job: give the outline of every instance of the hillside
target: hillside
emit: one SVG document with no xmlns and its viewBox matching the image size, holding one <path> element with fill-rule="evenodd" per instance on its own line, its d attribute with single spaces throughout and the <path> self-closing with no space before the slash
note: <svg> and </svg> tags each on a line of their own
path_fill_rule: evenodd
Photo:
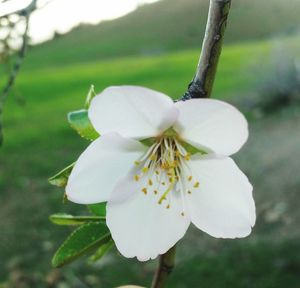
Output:
<svg viewBox="0 0 300 288">
<path fill-rule="evenodd" d="M 199 47 L 204 33 L 209 0 L 162 0 L 155 3 L 146 5 L 123 17 L 115 20 L 101 23 L 95 26 L 80 26 L 64 36 L 58 37 L 54 40 L 35 47 L 32 52 L 31 60 L 29 65 L 47 65 L 56 63 L 67 64 L 65 63 L 92 61 L 99 59 L 130 55 L 146 55 L 157 54 L 187 48 Z M 297 31 L 300 24 L 300 0 L 294 0 L 234 0 L 228 30 L 226 36 L 226 42 L 238 42 L 262 39 L 283 34 L 288 34 Z"/>
</svg>

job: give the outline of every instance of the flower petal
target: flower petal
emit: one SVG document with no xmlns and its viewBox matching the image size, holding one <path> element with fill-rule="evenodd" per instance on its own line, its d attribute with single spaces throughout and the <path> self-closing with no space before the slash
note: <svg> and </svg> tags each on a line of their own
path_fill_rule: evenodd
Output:
<svg viewBox="0 0 300 288">
<path fill-rule="evenodd" d="M 166 200 L 162 203 L 158 204 L 160 197 L 166 188 L 153 181 L 152 188 L 148 187 L 146 196 L 142 191 L 143 187 L 146 187 L 144 180 L 137 182 L 133 180 L 133 175 L 130 175 L 119 181 L 114 190 L 113 195 L 113 201 L 109 200 L 107 206 L 107 224 L 117 247 L 121 254 L 129 258 L 136 257 L 141 261 L 146 261 L 150 259 L 154 259 L 159 255 L 164 253 L 177 243 L 184 235 L 190 223 L 189 217 L 181 215 L 182 211 L 182 207 L 181 198 L 172 193 L 168 199 L 170 202 Z M 131 196 L 125 202 L 115 201 L 122 193 L 126 193 Z M 154 189 L 158 190 L 157 196 L 154 192 Z M 166 208 L 169 202 L 171 208 Z"/>
<path fill-rule="evenodd" d="M 107 201 L 110 194 L 119 178 L 127 174 L 131 167 L 134 166 L 134 161 L 137 159 L 146 151 L 147 147 L 134 140 L 124 138 L 115 133 L 109 133 L 99 138 L 90 144 L 90 145 L 81 155 L 77 161 L 68 181 L 66 192 L 68 199 L 73 202 L 81 204 L 92 204 Z"/>
<path fill-rule="evenodd" d="M 126 137 L 140 139 L 156 136 L 172 126 L 178 116 L 178 112 L 172 100 L 167 96 L 159 92 L 147 88 L 134 86 L 121 86 L 117 87 L 110 87 L 106 89 L 100 94 L 93 99 L 89 111 L 89 117 L 95 129 L 101 134 L 112 132 L 117 132 Z"/>
<path fill-rule="evenodd" d="M 248 137 L 248 126 L 245 117 L 234 107 L 224 102 L 211 99 L 194 99 L 187 101 L 181 101 L 176 103 L 175 105 L 179 110 L 179 116 L 174 128 L 182 138 L 194 146 L 207 147 L 213 150 L 217 154 L 225 155 L 229 156 L 237 152 L 245 143 Z"/>
<path fill-rule="evenodd" d="M 198 179 L 200 184 L 199 189 L 193 190 L 192 194 L 185 195 L 191 219 L 192 222 L 200 229 L 214 237 L 221 238 L 235 238 L 244 237 L 250 234 L 251 228 L 255 222 L 255 206 L 252 194 L 252 187 L 247 178 L 237 166 L 233 160 L 228 157 L 218 158 L 192 157 L 190 164 L 191 169 Z"/>
</svg>

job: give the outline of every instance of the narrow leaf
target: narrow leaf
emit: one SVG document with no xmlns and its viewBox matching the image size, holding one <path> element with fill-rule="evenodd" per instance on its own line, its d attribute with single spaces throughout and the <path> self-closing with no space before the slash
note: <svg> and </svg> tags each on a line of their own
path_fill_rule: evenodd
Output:
<svg viewBox="0 0 300 288">
<path fill-rule="evenodd" d="M 68 179 L 70 175 L 75 164 L 76 163 L 72 163 L 72 164 L 62 170 L 52 177 L 48 179 L 49 183 L 55 186 L 61 187 L 65 187 L 67 184 Z"/>
<path fill-rule="evenodd" d="M 81 226 L 74 231 L 65 241 L 60 247 L 55 254 L 52 260 L 52 264 L 54 268 L 61 267 L 72 262 L 85 254 L 89 253 L 105 244 L 111 240 L 111 236 L 108 229 L 106 225 L 102 223 L 94 223 L 92 222 Z"/>
<path fill-rule="evenodd" d="M 111 239 L 106 243 L 101 246 L 89 259 L 90 262 L 95 262 L 100 260 L 114 245 L 114 241 Z"/>
<path fill-rule="evenodd" d="M 98 132 L 95 130 L 90 121 L 88 117 L 88 111 L 84 109 L 76 111 L 74 111 L 69 113 L 68 116 L 68 121 L 72 128 L 76 130 L 79 135 L 84 138 L 91 141 L 97 139 L 99 136 Z"/>
<path fill-rule="evenodd" d="M 80 225 L 85 224 L 91 222 L 105 222 L 105 217 L 93 216 L 74 216 L 66 214 L 54 214 L 49 217 L 49 220 L 53 223 L 57 225 Z"/>
</svg>

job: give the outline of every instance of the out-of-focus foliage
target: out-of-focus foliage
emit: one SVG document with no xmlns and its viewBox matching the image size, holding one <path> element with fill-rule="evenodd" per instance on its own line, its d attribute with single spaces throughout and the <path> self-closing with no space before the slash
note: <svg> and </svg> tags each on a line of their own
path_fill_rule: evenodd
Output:
<svg viewBox="0 0 300 288">
<path fill-rule="evenodd" d="M 258 109 L 262 110 L 263 113 L 271 113 L 279 109 L 282 109 L 289 105 L 300 104 L 300 58 L 286 47 L 280 47 L 276 49 L 272 55 L 271 61 L 269 65 L 268 70 L 264 77 L 261 79 L 262 83 L 258 91 L 259 95 L 258 103 L 256 104 Z"/>
</svg>

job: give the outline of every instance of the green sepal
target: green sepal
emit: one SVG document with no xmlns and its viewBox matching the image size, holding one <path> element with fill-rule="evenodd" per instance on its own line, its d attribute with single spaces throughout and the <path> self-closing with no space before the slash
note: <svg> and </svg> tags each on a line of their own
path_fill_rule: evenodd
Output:
<svg viewBox="0 0 300 288">
<path fill-rule="evenodd" d="M 74 167 L 75 163 L 76 162 L 74 162 L 59 172 L 55 175 L 48 179 L 49 183 L 55 186 L 61 187 L 65 187 L 67 185 L 68 179 Z"/>
<path fill-rule="evenodd" d="M 156 141 L 156 138 L 152 137 L 151 138 L 147 138 L 145 139 L 139 140 L 139 142 L 148 147 L 152 146 Z"/>
<path fill-rule="evenodd" d="M 88 109 L 92 100 L 96 94 L 94 89 L 94 85 L 91 85 L 87 95 L 84 108 L 87 109 Z"/>
<path fill-rule="evenodd" d="M 53 223 L 57 225 L 82 225 L 91 222 L 105 222 L 105 217 L 95 216 L 76 216 L 65 214 L 54 214 L 50 216 L 49 215 L 49 220 Z"/>
<path fill-rule="evenodd" d="M 101 246 L 93 255 L 89 257 L 89 261 L 91 262 L 95 262 L 100 260 L 114 245 L 114 241 L 111 239 L 106 243 Z"/>
<path fill-rule="evenodd" d="M 52 259 L 52 263 L 53 267 L 58 268 L 70 263 L 84 255 L 89 253 L 96 249 L 98 249 L 103 245 L 107 243 L 112 239 L 108 229 L 106 225 L 102 223 L 94 223 L 92 222 L 81 226 L 74 231 L 64 242 L 57 251 Z"/>
<path fill-rule="evenodd" d="M 88 207 L 88 209 L 93 215 L 101 217 L 105 217 L 106 215 L 106 202 L 104 202 L 100 203 L 87 205 Z"/>
<path fill-rule="evenodd" d="M 75 129 L 80 136 L 88 140 L 92 141 L 98 138 L 99 137 L 99 133 L 95 130 L 90 121 L 88 117 L 88 110 L 84 109 L 76 111 L 75 111 L 68 113 L 68 121 L 72 128 Z"/>
<path fill-rule="evenodd" d="M 202 155 L 204 155 L 208 154 L 208 152 L 202 149 L 196 147 L 190 144 L 185 142 L 184 142 L 179 143 L 183 146 L 186 151 L 192 155 L 199 153 Z"/>
</svg>

